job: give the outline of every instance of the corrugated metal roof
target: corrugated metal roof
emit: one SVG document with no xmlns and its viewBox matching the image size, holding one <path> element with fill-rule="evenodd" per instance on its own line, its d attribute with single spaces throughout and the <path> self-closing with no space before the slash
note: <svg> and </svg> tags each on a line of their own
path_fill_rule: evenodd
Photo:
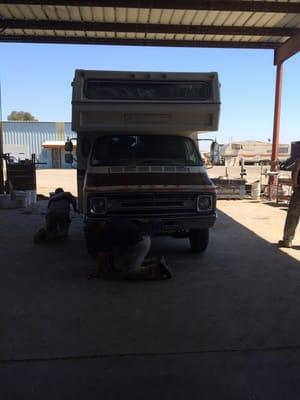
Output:
<svg viewBox="0 0 300 400">
<path fill-rule="evenodd" d="M 205 47 L 231 47 L 276 48 L 300 32 L 300 0 L 263 0 L 249 1 L 245 0 L 231 1 L 224 0 L 220 1 L 214 0 L 201 1 L 193 0 L 170 0 L 164 1 L 152 0 L 78 1 L 80 0 L 50 1 L 16 1 L 0 1 L 0 41 L 46 42 L 55 43 L 85 43 L 141 45 L 180 46 Z"/>
</svg>

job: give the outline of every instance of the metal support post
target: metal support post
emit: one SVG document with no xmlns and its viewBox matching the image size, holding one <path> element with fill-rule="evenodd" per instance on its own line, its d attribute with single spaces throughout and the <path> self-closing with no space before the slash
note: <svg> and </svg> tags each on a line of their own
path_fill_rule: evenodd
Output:
<svg viewBox="0 0 300 400">
<path fill-rule="evenodd" d="M 2 125 L 2 121 L 0 121 L 0 194 L 3 194 L 4 192 L 4 162 L 3 145 L 3 136 Z"/>
<path fill-rule="evenodd" d="M 3 125 L 2 120 L 1 93 L 1 84 L 0 86 L 0 194 L 3 194 L 4 192 L 4 163 L 3 144 Z"/>
<path fill-rule="evenodd" d="M 271 167 L 271 171 L 277 171 L 278 152 L 279 144 L 280 122 L 281 101 L 282 91 L 282 79 L 283 65 L 284 64 L 280 63 L 277 65 L 276 82 L 275 103 L 274 107 L 274 111 L 273 134 L 272 148 Z"/>
</svg>

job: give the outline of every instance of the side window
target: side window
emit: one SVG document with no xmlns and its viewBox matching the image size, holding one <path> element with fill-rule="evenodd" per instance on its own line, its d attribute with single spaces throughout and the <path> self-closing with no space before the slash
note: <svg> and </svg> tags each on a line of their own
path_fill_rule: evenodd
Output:
<svg viewBox="0 0 300 400">
<path fill-rule="evenodd" d="M 193 142 L 190 140 L 185 140 L 185 144 L 186 160 L 192 164 L 197 165 L 202 164 Z"/>
</svg>

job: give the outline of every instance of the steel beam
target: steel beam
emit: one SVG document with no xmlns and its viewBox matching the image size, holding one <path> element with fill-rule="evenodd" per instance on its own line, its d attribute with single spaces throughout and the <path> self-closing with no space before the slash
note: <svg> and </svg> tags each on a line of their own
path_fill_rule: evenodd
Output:
<svg viewBox="0 0 300 400">
<path fill-rule="evenodd" d="M 3 131 L 2 112 L 2 107 L 1 88 L 1 83 L 0 86 L 0 194 L 3 194 L 4 192 L 4 167 L 3 163 L 4 163 L 3 144 Z"/>
<path fill-rule="evenodd" d="M 274 65 L 278 65 L 285 61 L 289 58 L 294 55 L 298 52 L 300 51 L 300 33 L 298 33 L 283 44 L 275 51 L 274 60 Z"/>
<path fill-rule="evenodd" d="M 150 0 L 85 0 L 50 0 L 46 1 L 36 0 L 1 0 L 0 4 L 40 5 L 45 6 L 51 5 L 60 6 L 79 6 L 83 7 L 87 6 L 96 7 L 112 7 L 133 8 L 166 9 L 198 10 L 219 11 L 261 12 L 280 13 L 300 13 L 300 3 L 278 1 L 248 1 L 206 0 Z"/>
<path fill-rule="evenodd" d="M 293 36 L 298 33 L 300 34 L 300 28 L 281 28 L 251 27 L 213 26 L 166 24 L 145 24 L 123 23 L 110 23 L 85 21 L 39 20 L 11 19 L 0 19 L 0 29 L 4 29 L 57 30 L 82 31 L 113 32 L 128 32 L 174 34 L 200 34 L 223 35 L 236 35 L 282 37 L 288 37 Z"/>
<path fill-rule="evenodd" d="M 3 194 L 4 192 L 4 168 L 3 163 L 4 163 L 3 144 L 3 127 L 2 120 L 0 120 L 0 194 Z"/>
<path fill-rule="evenodd" d="M 0 42 L 46 43 L 51 44 L 74 44 L 116 45 L 139 46 L 175 47 L 207 48 L 230 48 L 271 49 L 275 50 L 278 46 L 278 43 L 270 42 L 254 42 L 232 41 L 204 41 L 182 40 L 172 40 L 132 39 L 109 38 L 81 37 L 70 37 L 54 35 L 53 36 L 35 35 L 0 35 Z"/>
<path fill-rule="evenodd" d="M 280 130 L 280 117 L 281 107 L 282 87 L 283 65 L 282 63 L 277 64 L 276 82 L 275 101 L 274 107 L 274 111 L 273 134 L 272 148 L 271 165 L 271 171 L 276 171 L 278 167 L 277 163 L 278 163 L 279 136 Z"/>
</svg>

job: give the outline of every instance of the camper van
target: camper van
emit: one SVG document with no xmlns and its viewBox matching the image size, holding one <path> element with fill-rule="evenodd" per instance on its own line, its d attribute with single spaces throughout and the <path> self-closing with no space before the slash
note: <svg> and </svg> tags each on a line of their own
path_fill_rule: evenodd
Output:
<svg viewBox="0 0 300 400">
<path fill-rule="evenodd" d="M 72 107 L 72 128 L 77 134 L 76 158 L 79 207 L 84 215 L 87 246 L 90 253 L 95 239 L 93 232 L 98 223 L 114 218 L 131 220 L 143 226 L 153 234 L 174 236 L 180 238 L 189 238 L 192 251 L 201 252 L 206 249 L 209 241 L 209 229 L 214 225 L 216 218 L 216 193 L 214 185 L 208 176 L 198 146 L 197 139 L 200 132 L 217 131 L 220 109 L 220 101 L 218 75 L 214 72 L 207 73 L 129 72 L 76 70 L 73 82 Z M 70 152 L 65 158 L 70 162 L 74 161 Z M 73 146 L 67 141 L 66 150 L 71 151 Z"/>
</svg>

